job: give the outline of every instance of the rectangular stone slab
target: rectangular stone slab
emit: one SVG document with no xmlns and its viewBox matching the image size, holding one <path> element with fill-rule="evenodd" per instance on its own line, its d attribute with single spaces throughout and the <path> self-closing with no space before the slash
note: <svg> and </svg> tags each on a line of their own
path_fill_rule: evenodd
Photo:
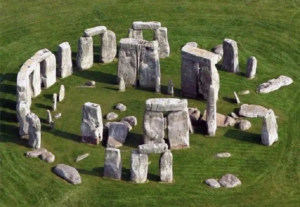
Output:
<svg viewBox="0 0 300 207">
<path fill-rule="evenodd" d="M 215 53 L 202 49 L 194 47 L 189 45 L 185 45 L 181 50 L 181 55 L 183 58 L 188 59 L 192 61 L 202 63 L 204 66 L 205 62 L 207 65 L 210 65 L 210 63 L 216 64 L 218 61 L 219 57 Z"/>
<path fill-rule="evenodd" d="M 94 35 L 99 35 L 107 31 L 107 28 L 104 26 L 97 26 L 92 28 L 86 29 L 84 31 L 84 36 L 89 37 L 96 36 Z"/>
<path fill-rule="evenodd" d="M 55 84 L 56 80 L 56 60 L 55 55 L 51 53 L 51 55 L 49 56 L 44 60 L 40 63 L 41 69 L 41 76 L 43 84 L 43 87 L 46 89 Z"/>
<path fill-rule="evenodd" d="M 145 22 L 141 21 L 135 21 L 134 23 L 133 21 L 132 27 L 133 29 L 138 30 L 150 30 L 159 29 L 157 28 L 161 27 L 161 23 L 156 21 Z"/>
<path fill-rule="evenodd" d="M 175 111 L 186 110 L 188 105 L 187 99 L 168 98 L 154 98 L 146 100 L 146 110 L 151 111 L 166 112 L 171 111 Z"/>
<path fill-rule="evenodd" d="M 263 119 L 263 125 L 261 133 L 261 141 L 263 145 L 271 146 L 274 142 L 278 141 L 278 127 L 275 115 L 272 109 L 271 111 L 271 108 Z"/>
<path fill-rule="evenodd" d="M 131 154 L 131 162 L 130 175 L 131 175 L 130 179 L 132 182 L 139 183 L 143 183 L 147 181 L 148 167 L 148 155 L 146 154 L 140 154 L 137 150 L 133 150 Z"/>
<path fill-rule="evenodd" d="M 159 112 L 145 111 L 144 115 L 143 126 L 143 132 L 144 142 L 145 144 L 152 143 L 164 143 L 164 139 L 163 141 L 164 135 L 164 118 L 163 113 Z"/>
<path fill-rule="evenodd" d="M 64 78 L 69 76 L 73 74 L 72 54 L 71 48 L 69 43 L 67 42 L 63 42 L 58 46 L 57 57 L 57 65 L 58 63 L 57 73 L 58 77 Z"/>
<path fill-rule="evenodd" d="M 104 167 L 104 177 L 120 180 L 121 179 L 122 171 L 122 167 L 121 154 L 119 149 L 110 148 L 106 148 L 105 160 Z"/>
<path fill-rule="evenodd" d="M 173 156 L 170 150 L 167 151 L 162 154 L 161 153 L 160 162 L 160 178 L 161 182 L 171 183 L 173 180 Z"/>
<path fill-rule="evenodd" d="M 139 145 L 138 148 L 139 153 L 144 154 L 154 154 L 166 152 L 168 149 L 168 145 L 165 143 L 158 143 L 154 144 L 150 143 L 152 144 L 147 144 Z"/>
<path fill-rule="evenodd" d="M 170 53 L 170 48 L 168 40 L 167 28 L 165 27 L 161 27 L 155 30 L 154 31 L 154 40 L 156 40 L 158 41 L 159 49 L 159 56 L 160 58 L 164 58 L 169 57 Z"/>
<path fill-rule="evenodd" d="M 117 148 L 122 146 L 126 139 L 128 133 L 128 129 L 126 125 L 122 123 L 118 122 L 114 122 L 110 124 L 108 137 L 107 146 L 109 148 Z"/>
<path fill-rule="evenodd" d="M 196 62 L 185 58 L 182 58 L 181 65 L 181 91 L 184 96 L 195 98 L 197 97 L 198 93 L 199 65 L 200 64 Z"/>
</svg>

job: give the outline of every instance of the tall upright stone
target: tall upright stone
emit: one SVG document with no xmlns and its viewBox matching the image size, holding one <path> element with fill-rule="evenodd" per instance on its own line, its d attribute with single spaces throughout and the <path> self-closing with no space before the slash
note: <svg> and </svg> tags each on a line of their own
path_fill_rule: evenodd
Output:
<svg viewBox="0 0 300 207">
<path fill-rule="evenodd" d="M 239 72 L 239 66 L 238 53 L 238 49 L 237 42 L 231 39 L 224 39 L 223 44 L 223 53 L 224 51 L 223 57 L 223 61 L 222 68 L 227 71 L 230 72 L 235 73 Z"/>
<path fill-rule="evenodd" d="M 148 167 L 148 155 L 146 154 L 140 154 L 137 150 L 133 150 L 131 154 L 131 162 L 130 175 L 131 175 L 130 179 L 132 182 L 139 183 L 144 183 L 147 181 Z"/>
<path fill-rule="evenodd" d="M 18 121 L 19 123 L 19 134 L 20 138 L 26 138 L 24 137 L 28 136 L 29 123 L 26 120 L 26 115 L 30 113 L 30 109 L 25 101 L 22 101 L 18 103 L 16 108 Z"/>
<path fill-rule="evenodd" d="M 209 95 L 207 101 L 207 115 L 206 120 L 208 132 L 209 137 L 210 136 L 215 136 L 216 131 L 217 127 L 217 119 L 216 121 L 217 112 L 216 101 L 217 101 L 215 98 L 215 90 L 213 86 L 211 85 L 209 89 Z"/>
<path fill-rule="evenodd" d="M 168 94 L 173 96 L 174 94 L 174 89 L 172 80 L 170 78 L 168 85 Z"/>
<path fill-rule="evenodd" d="M 78 42 L 78 50 L 76 62 L 77 62 L 77 68 L 81 70 L 85 70 L 91 68 L 93 64 L 94 59 L 93 54 L 93 38 L 91 37 L 80 37 L 79 41 Z"/>
<path fill-rule="evenodd" d="M 144 21 L 134 21 L 132 25 L 132 28 L 136 30 L 152 30 L 159 29 L 161 27 L 161 23 L 156 21 L 142 22 Z"/>
<path fill-rule="evenodd" d="M 64 78 L 69 76 L 73 74 L 72 54 L 71 48 L 69 43 L 67 42 L 63 42 L 58 46 L 57 57 L 57 62 L 58 66 L 57 69 L 57 73 L 58 77 Z"/>
<path fill-rule="evenodd" d="M 104 167 L 104 177 L 120 180 L 121 179 L 122 171 L 122 167 L 121 154 L 119 149 L 110 148 L 106 148 L 105 160 Z"/>
<path fill-rule="evenodd" d="M 155 84 L 155 92 L 157 93 L 161 93 L 161 80 L 159 76 L 158 76 L 154 79 L 156 79 Z"/>
<path fill-rule="evenodd" d="M 29 76 L 30 82 L 31 80 L 32 97 L 37 97 L 41 92 L 41 75 L 40 64 L 37 64 L 33 71 Z"/>
<path fill-rule="evenodd" d="M 254 78 L 256 74 L 257 64 L 257 59 L 254 57 L 252 56 L 248 59 L 247 64 L 246 73 L 246 77 L 250 78 L 248 79 L 252 79 Z"/>
<path fill-rule="evenodd" d="M 110 124 L 108 135 L 107 146 L 109 148 L 117 148 L 123 146 L 123 144 L 126 140 L 126 138 L 128 134 L 128 127 L 124 123 L 118 122 L 114 122 Z"/>
<path fill-rule="evenodd" d="M 162 154 L 161 153 L 160 162 L 160 178 L 161 182 L 171 183 L 173 180 L 173 156 L 170 150 L 167 151 Z"/>
<path fill-rule="evenodd" d="M 47 110 L 47 123 L 51 124 L 53 121 L 52 116 L 50 110 Z"/>
<path fill-rule="evenodd" d="M 55 93 L 53 94 L 52 103 L 52 107 L 53 111 L 56 111 L 57 107 L 57 94 Z"/>
<path fill-rule="evenodd" d="M 162 112 L 145 111 L 144 116 L 143 126 L 144 136 L 144 142 L 145 144 L 152 143 L 164 143 L 164 117 Z"/>
<path fill-rule="evenodd" d="M 123 77 L 121 77 L 119 83 L 119 92 L 125 92 L 126 88 L 125 82 Z"/>
<path fill-rule="evenodd" d="M 65 89 L 64 85 L 61 85 L 60 88 L 58 100 L 60 103 L 65 97 Z"/>
<path fill-rule="evenodd" d="M 275 115 L 272 109 L 271 111 L 271 108 L 263 119 L 263 125 L 261 135 L 261 140 L 262 144 L 269 146 L 271 146 L 274 142 L 278 141 L 278 127 Z"/>
<path fill-rule="evenodd" d="M 26 115 L 26 121 L 27 121 L 29 125 L 29 129 L 28 130 L 29 136 L 28 145 L 33 148 L 35 149 L 39 149 L 41 146 L 41 125 L 40 120 L 37 115 L 34 114 L 34 113 L 30 113 Z"/>
<path fill-rule="evenodd" d="M 159 49 L 159 56 L 160 58 L 164 58 L 169 57 L 170 53 L 170 48 L 168 40 L 167 29 L 166 27 L 161 27 L 155 30 L 154 31 L 154 40 L 156 40 L 158 41 Z"/>
<path fill-rule="evenodd" d="M 137 30 L 130 28 L 128 31 L 128 38 L 140 39 L 143 40 L 143 31 L 141 30 Z"/>
<path fill-rule="evenodd" d="M 52 54 L 40 63 L 41 71 L 41 76 L 43 87 L 47 89 L 48 88 L 54 84 L 55 84 L 56 80 L 56 60 L 55 55 L 51 53 Z"/>
<path fill-rule="evenodd" d="M 103 136 L 103 125 L 101 108 L 99 104 L 91 103 L 92 102 L 88 102 L 83 105 L 82 110 L 82 118 L 81 129 L 82 137 L 81 141 L 84 142 L 92 144 L 99 144 L 99 141 L 102 141 Z"/>
<path fill-rule="evenodd" d="M 101 34 L 101 47 L 100 56 L 101 62 L 105 63 L 109 63 L 113 61 L 116 55 L 117 51 L 116 41 L 116 37 L 115 33 L 109 30 L 107 30 L 107 31 Z"/>
</svg>

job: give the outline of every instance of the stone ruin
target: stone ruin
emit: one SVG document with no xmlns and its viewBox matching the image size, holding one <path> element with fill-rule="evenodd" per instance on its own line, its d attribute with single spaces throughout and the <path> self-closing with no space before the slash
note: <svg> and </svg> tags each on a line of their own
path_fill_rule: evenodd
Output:
<svg viewBox="0 0 300 207">
<path fill-rule="evenodd" d="M 156 21 L 148 22 L 136 21 L 132 23 L 132 28 L 129 29 L 128 33 L 128 37 L 136 39 L 143 40 L 143 30 L 153 30 L 154 32 L 153 40 L 155 40 L 158 42 L 158 46 L 159 58 L 164 58 L 169 57 L 170 53 L 170 48 L 168 40 L 167 29 L 166 27 L 161 27 L 161 23 Z"/>
<path fill-rule="evenodd" d="M 40 120 L 37 115 L 36 115 L 33 113 L 28 113 L 26 116 L 26 121 L 28 122 L 29 126 L 28 130 L 29 138 L 28 143 L 29 147 L 36 149 L 42 148 L 41 147 L 41 125 Z"/>
<path fill-rule="evenodd" d="M 171 149 L 181 149 L 189 147 L 189 132 L 192 128 L 187 107 L 188 103 L 186 99 L 181 100 L 174 98 L 155 98 L 146 100 L 146 109 L 144 113 L 143 128 L 143 135 L 145 144 L 152 144 L 165 143 L 164 138 L 167 138 Z M 167 128 L 166 133 L 164 132 Z"/>
<path fill-rule="evenodd" d="M 146 88 L 154 88 L 158 92 L 157 85 L 160 91 L 160 66 L 158 48 L 158 41 L 148 41 L 130 38 L 122 38 L 119 45 L 120 47 L 119 51 L 118 70 L 118 83 L 123 78 L 126 86 L 138 86 Z"/>
<path fill-rule="evenodd" d="M 27 122 L 26 117 L 30 112 L 30 108 L 29 107 L 25 101 L 20 101 L 17 105 L 16 110 L 17 108 L 17 116 L 19 124 L 19 134 L 20 138 L 24 138 L 28 136 L 29 123 Z"/>
<path fill-rule="evenodd" d="M 64 42 L 59 45 L 57 51 L 57 62 L 58 66 L 57 71 L 57 76 L 63 78 L 65 78 L 73 74 L 72 54 L 71 48 L 69 43 L 68 42 Z"/>
<path fill-rule="evenodd" d="M 222 66 L 223 70 L 230 72 L 235 73 L 239 72 L 239 68 L 238 51 L 237 42 L 231 39 L 226 38 L 223 42 L 223 59 Z"/>
</svg>

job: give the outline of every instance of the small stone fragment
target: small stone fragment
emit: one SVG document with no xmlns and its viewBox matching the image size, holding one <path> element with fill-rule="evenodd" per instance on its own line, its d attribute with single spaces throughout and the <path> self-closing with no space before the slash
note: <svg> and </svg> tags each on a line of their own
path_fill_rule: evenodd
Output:
<svg viewBox="0 0 300 207">
<path fill-rule="evenodd" d="M 65 89 L 64 85 L 61 85 L 60 88 L 58 100 L 60 103 L 65 97 Z"/>
<path fill-rule="evenodd" d="M 245 95 L 250 94 L 250 91 L 249 90 L 245 90 L 240 92 L 239 91 L 239 95 Z"/>
<path fill-rule="evenodd" d="M 104 169 L 104 177 L 120 180 L 121 179 L 122 171 L 122 167 L 121 154 L 119 149 L 110 148 L 106 148 L 105 160 Z"/>
<path fill-rule="evenodd" d="M 220 185 L 216 179 L 210 178 L 212 179 L 207 179 L 205 182 L 207 185 L 213 188 L 220 188 L 221 186 Z"/>
<path fill-rule="evenodd" d="M 47 152 L 43 152 L 40 156 L 40 158 L 44 161 L 49 163 L 53 163 L 55 160 L 55 155 L 52 153 L 48 151 Z"/>
<path fill-rule="evenodd" d="M 76 162 L 78 162 L 86 158 L 91 154 L 88 153 L 84 153 L 86 154 L 81 155 L 76 158 Z"/>
<path fill-rule="evenodd" d="M 280 78 L 274 79 L 272 79 L 265 83 L 260 84 L 257 89 L 256 91 L 259 93 L 269 93 L 273 91 L 277 90 L 282 87 L 285 86 L 287 86 L 293 83 L 293 80 L 289 77 L 282 75 L 278 77 Z"/>
<path fill-rule="evenodd" d="M 256 74 L 257 64 L 257 59 L 254 57 L 252 56 L 248 59 L 247 64 L 246 73 L 246 77 L 250 78 L 248 79 L 252 79 L 254 78 Z"/>
<path fill-rule="evenodd" d="M 52 117 L 50 110 L 47 110 L 47 123 L 51 124 L 49 123 L 53 122 Z"/>
<path fill-rule="evenodd" d="M 143 183 L 147 181 L 148 167 L 148 155 L 146 154 L 140 154 L 137 150 L 133 150 L 131 154 L 131 165 L 130 172 L 131 176 L 130 180 L 133 182 L 138 183 Z"/>
<path fill-rule="evenodd" d="M 223 51 L 224 51 L 222 68 L 226 71 L 230 72 L 235 73 L 239 72 L 239 66 L 238 53 L 238 49 L 237 42 L 231 39 L 224 39 L 223 44 Z"/>
<path fill-rule="evenodd" d="M 53 94 L 53 98 L 52 107 L 53 111 L 56 111 L 57 107 L 57 94 L 55 93 Z"/>
<path fill-rule="evenodd" d="M 226 158 L 231 157 L 231 154 L 228 152 L 225 152 L 221 153 L 217 153 L 215 156 L 219 158 Z"/>
<path fill-rule="evenodd" d="M 222 177 L 218 182 L 220 183 L 220 185 L 226 188 L 233 188 L 237 186 L 241 185 L 241 181 L 234 175 L 232 174 L 227 174 L 223 176 Z"/>
<path fill-rule="evenodd" d="M 251 128 L 251 122 L 247 120 L 241 120 L 239 124 L 239 126 L 240 130 L 245 131 Z"/>
<path fill-rule="evenodd" d="M 127 107 L 123 104 L 122 103 L 118 103 L 116 106 L 116 109 L 121 111 L 122 112 L 126 111 Z"/>
<path fill-rule="evenodd" d="M 31 151 L 26 152 L 26 157 L 36 158 L 42 154 L 42 153 L 47 152 L 47 150 L 43 148 L 41 148 Z"/>
<path fill-rule="evenodd" d="M 55 115 L 54 116 L 55 119 L 59 119 L 62 115 L 62 113 L 59 113 Z"/>
<path fill-rule="evenodd" d="M 81 179 L 80 175 L 77 170 L 73 167 L 63 164 L 58 164 L 54 169 L 54 173 L 71 183 L 76 185 L 81 183 Z"/>
<path fill-rule="evenodd" d="M 126 116 L 128 117 L 123 117 L 125 118 L 121 119 L 121 121 L 125 121 L 129 123 L 132 127 L 136 126 L 138 124 L 137 119 L 135 116 Z"/>
<path fill-rule="evenodd" d="M 262 144 L 269 146 L 271 146 L 274 142 L 278 141 L 278 127 L 275 115 L 273 110 L 270 109 L 263 119 L 263 125 L 261 135 L 261 140 Z"/>
<path fill-rule="evenodd" d="M 88 81 L 84 84 L 87 86 L 96 86 L 96 82 L 94 81 Z"/>
<path fill-rule="evenodd" d="M 236 92 L 234 90 L 235 101 L 236 99 L 237 104 L 240 104 L 240 101 L 238 96 Z"/>
<path fill-rule="evenodd" d="M 160 143 L 154 144 L 150 143 L 152 144 L 147 144 L 139 145 L 138 148 L 139 153 L 144 154 L 152 154 L 163 153 L 167 151 L 168 149 L 168 145 L 164 143 Z"/>
<path fill-rule="evenodd" d="M 110 121 L 113 120 L 114 120 L 118 118 L 118 115 L 116 113 L 112 112 L 111 112 L 106 115 L 106 119 Z"/>
<path fill-rule="evenodd" d="M 173 180 L 173 156 L 170 150 L 168 150 L 161 155 L 160 160 L 160 178 L 161 182 L 171 183 Z"/>
<path fill-rule="evenodd" d="M 168 94 L 173 96 L 174 94 L 174 89 L 172 80 L 170 78 L 168 85 Z"/>
<path fill-rule="evenodd" d="M 123 77 L 120 78 L 119 87 L 119 92 L 125 92 L 126 88 L 125 84 L 124 79 Z"/>
</svg>

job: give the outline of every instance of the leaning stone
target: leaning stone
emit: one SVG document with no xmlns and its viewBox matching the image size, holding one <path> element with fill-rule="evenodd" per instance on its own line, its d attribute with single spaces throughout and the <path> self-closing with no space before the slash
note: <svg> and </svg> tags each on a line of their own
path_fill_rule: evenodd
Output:
<svg viewBox="0 0 300 207">
<path fill-rule="evenodd" d="M 51 53 L 52 54 L 40 63 L 41 73 L 41 78 L 43 87 L 46 89 L 53 85 L 56 81 L 56 59 L 55 55 Z"/>
<path fill-rule="evenodd" d="M 174 89 L 172 80 L 170 78 L 168 85 L 168 94 L 173 96 L 174 94 Z"/>
<path fill-rule="evenodd" d="M 217 153 L 215 156 L 219 158 L 226 158 L 231 157 L 231 154 L 228 152 L 225 152 L 221 153 Z"/>
<path fill-rule="evenodd" d="M 58 100 L 60 103 L 65 97 L 65 89 L 64 85 L 61 85 L 60 88 Z"/>
<path fill-rule="evenodd" d="M 244 104 L 242 105 L 241 105 L 239 113 L 240 116 L 249 117 L 247 118 L 263 117 L 267 115 L 268 111 L 269 110 L 264 107 L 257 105 L 252 105 Z"/>
<path fill-rule="evenodd" d="M 19 134 L 20 138 L 24 138 L 24 137 L 28 136 L 28 132 L 29 126 L 28 122 L 26 120 L 26 115 L 30 113 L 30 111 L 29 107 L 25 101 L 22 101 L 18 103 L 16 108 L 17 116 L 19 124 Z"/>
<path fill-rule="evenodd" d="M 84 36 L 87 37 L 91 37 L 93 36 L 102 34 L 106 32 L 107 30 L 108 29 L 104 26 L 97 26 L 92 28 L 86 29 L 84 31 Z"/>
<path fill-rule="evenodd" d="M 59 119 L 62 115 L 62 113 L 59 113 L 55 115 L 54 116 L 55 119 Z"/>
<path fill-rule="evenodd" d="M 84 153 L 86 154 L 81 155 L 76 158 L 76 162 L 78 162 L 86 158 L 91 154 L 88 153 Z"/>
<path fill-rule="evenodd" d="M 110 121 L 113 120 L 114 120 L 118 118 L 118 115 L 116 113 L 112 112 L 111 112 L 106 115 L 106 119 Z"/>
<path fill-rule="evenodd" d="M 140 39 L 143 40 L 143 31 L 141 30 L 135 30 L 131 28 L 128 30 L 128 38 Z"/>
<path fill-rule="evenodd" d="M 26 121 L 28 122 L 29 126 L 29 131 L 28 129 L 29 134 L 29 138 L 28 143 L 29 146 L 35 149 L 37 149 L 41 148 L 41 126 L 40 119 L 34 113 L 30 113 L 26 115 Z"/>
<path fill-rule="evenodd" d="M 261 135 L 261 140 L 262 144 L 269 146 L 271 146 L 274 142 L 278 141 L 278 127 L 275 115 L 272 109 L 271 111 L 271 108 L 263 119 L 263 125 Z"/>
<path fill-rule="evenodd" d="M 190 45 L 189 46 L 197 48 L 198 46 L 199 45 L 195 42 L 189 42 L 187 43 L 186 44 L 186 45 Z"/>
<path fill-rule="evenodd" d="M 48 151 L 47 152 L 43 152 L 40 156 L 40 158 L 44 161 L 49 163 L 53 163 L 55 160 L 55 155 L 52 153 Z"/>
<path fill-rule="evenodd" d="M 42 84 L 41 73 L 40 64 L 36 64 L 38 65 L 33 69 L 33 71 L 30 75 L 30 79 L 29 77 L 31 84 L 30 84 L 31 86 L 31 90 L 32 88 L 31 93 L 32 91 L 31 96 L 33 97 L 37 97 L 41 92 L 41 82 Z"/>
<path fill-rule="evenodd" d="M 128 129 L 126 125 L 122 123 L 116 122 L 112 123 L 111 123 L 109 127 L 108 137 L 107 146 L 109 148 L 117 148 L 123 146 L 124 143 L 126 139 L 128 133 Z"/>
<path fill-rule="evenodd" d="M 113 61 L 116 56 L 117 50 L 116 41 L 116 37 L 115 33 L 109 30 L 107 30 L 107 31 L 101 34 L 101 45 L 100 58 L 101 62 L 105 63 L 109 63 Z"/>
<path fill-rule="evenodd" d="M 123 104 L 122 103 L 118 103 L 116 106 L 116 109 L 122 112 L 126 111 L 127 107 Z"/>
<path fill-rule="evenodd" d="M 236 92 L 234 90 L 235 101 L 236 99 L 237 104 L 240 104 L 240 101 L 238 96 Z"/>
<path fill-rule="evenodd" d="M 139 145 L 138 148 L 139 153 L 144 154 L 154 154 L 163 153 L 167 151 L 168 149 L 168 145 L 164 143 L 160 143 L 156 144 L 147 144 Z"/>
<path fill-rule="evenodd" d="M 260 84 L 257 89 L 256 91 L 259 93 L 268 93 L 277 90 L 282 87 L 285 86 L 287 86 L 293 83 L 293 80 L 289 77 L 282 75 L 278 77 L 280 78 L 274 79 L 272 79 L 265 83 Z"/>
<path fill-rule="evenodd" d="M 233 188 L 237 186 L 241 185 L 241 181 L 234 175 L 232 174 L 227 174 L 223 176 L 222 177 L 218 182 L 220 183 L 220 185 L 226 188 Z"/>
<path fill-rule="evenodd" d="M 197 108 L 188 108 L 189 115 L 192 125 L 198 125 L 199 122 L 198 122 L 200 118 L 201 113 L 200 112 Z"/>
<path fill-rule="evenodd" d="M 53 94 L 53 98 L 52 107 L 53 111 L 56 111 L 57 107 L 57 94 L 55 93 Z"/>
<path fill-rule="evenodd" d="M 161 27 L 159 28 L 154 30 L 154 40 L 157 40 L 158 42 L 159 52 L 159 56 L 160 58 L 164 58 L 169 57 L 170 53 L 170 48 L 168 40 L 167 28 L 165 27 Z"/>
<path fill-rule="evenodd" d="M 177 111 L 186 110 L 188 104 L 187 99 L 168 98 L 154 98 L 146 100 L 146 110 L 151 111 L 157 111 L 161 112 L 166 111 Z"/>
<path fill-rule="evenodd" d="M 215 136 L 215 135 L 217 128 L 217 114 L 216 116 L 217 110 L 216 102 L 217 100 L 215 98 L 215 90 L 213 86 L 211 85 L 209 89 L 209 94 L 207 102 L 207 115 L 206 120 L 208 132 L 209 137 L 210 136 Z"/>
<path fill-rule="evenodd" d="M 135 21 L 134 23 L 133 21 L 132 28 L 135 30 L 152 30 L 157 29 L 161 27 L 161 23 L 159 22 L 153 21 L 149 22 Z"/>
<path fill-rule="evenodd" d="M 143 132 L 144 142 L 145 144 L 152 143 L 164 143 L 163 139 L 164 137 L 164 120 L 163 113 L 159 112 L 155 112 L 149 111 L 146 110 L 144 114 L 143 125 Z"/>
<path fill-rule="evenodd" d="M 120 180 L 121 179 L 122 171 L 122 167 L 121 154 L 119 149 L 107 148 L 106 149 L 105 159 L 104 170 L 104 177 Z"/>
<path fill-rule="evenodd" d="M 52 120 L 52 116 L 50 110 L 47 110 L 47 123 L 51 124 L 50 123 L 54 120 Z"/>
<path fill-rule="evenodd" d="M 173 156 L 170 150 L 168 150 L 161 155 L 160 160 L 160 178 L 161 182 L 171 183 L 173 180 Z"/>
<path fill-rule="evenodd" d="M 224 51 L 222 68 L 227 71 L 230 72 L 235 73 L 239 72 L 239 66 L 238 53 L 238 49 L 237 42 L 231 39 L 224 39 L 223 44 L 223 51 Z"/>
<path fill-rule="evenodd" d="M 47 150 L 43 148 L 41 148 L 31 151 L 26 152 L 26 157 L 36 158 L 42 154 L 42 153 L 47 152 Z"/>
<path fill-rule="evenodd" d="M 96 86 L 96 82 L 94 81 L 88 81 L 84 84 L 87 86 Z"/>
<path fill-rule="evenodd" d="M 57 64 L 58 62 L 57 73 L 58 77 L 64 78 L 69 76 L 73 74 L 72 54 L 71 48 L 69 43 L 67 42 L 63 42 L 65 43 L 61 43 L 58 47 L 57 56 Z"/>
<path fill-rule="evenodd" d="M 247 120 L 241 120 L 239 124 L 239 126 L 240 130 L 245 131 L 251 128 L 251 122 Z"/>
<path fill-rule="evenodd" d="M 256 58 L 252 56 L 252 57 L 249 58 L 247 62 L 246 74 L 246 78 L 247 77 L 251 79 L 254 78 L 256 74 L 257 64 L 257 60 Z"/>
<path fill-rule="evenodd" d="M 125 121 L 129 123 L 132 127 L 136 126 L 138 122 L 137 123 L 137 118 L 134 116 L 128 116 L 123 118 L 122 117 L 121 121 Z"/>
<path fill-rule="evenodd" d="M 148 155 L 146 154 L 140 154 L 137 150 L 133 150 L 131 154 L 131 162 L 130 175 L 131 175 L 130 179 L 132 182 L 139 183 L 143 183 L 147 181 L 148 167 Z"/>
<path fill-rule="evenodd" d="M 124 79 L 125 78 L 121 77 L 119 83 L 119 91 L 121 92 L 125 92 L 126 88 L 125 81 L 124 83 Z"/>
<path fill-rule="evenodd" d="M 73 167 L 63 164 L 58 164 L 54 169 L 54 173 L 61 177 L 72 184 L 79 184 L 81 183 L 81 179 L 80 175 L 77 170 Z"/>
<path fill-rule="evenodd" d="M 213 188 L 220 188 L 221 186 L 220 185 L 216 179 L 210 178 L 212 179 L 207 179 L 205 182 L 207 185 Z"/>
<path fill-rule="evenodd" d="M 91 68 L 93 64 L 93 41 L 92 37 L 80 37 L 79 41 L 78 42 L 78 51 L 76 60 L 78 69 L 83 70 Z"/>
<path fill-rule="evenodd" d="M 250 91 L 249 90 L 245 90 L 240 92 L 239 91 L 239 95 L 245 95 L 250 94 Z"/>
</svg>

